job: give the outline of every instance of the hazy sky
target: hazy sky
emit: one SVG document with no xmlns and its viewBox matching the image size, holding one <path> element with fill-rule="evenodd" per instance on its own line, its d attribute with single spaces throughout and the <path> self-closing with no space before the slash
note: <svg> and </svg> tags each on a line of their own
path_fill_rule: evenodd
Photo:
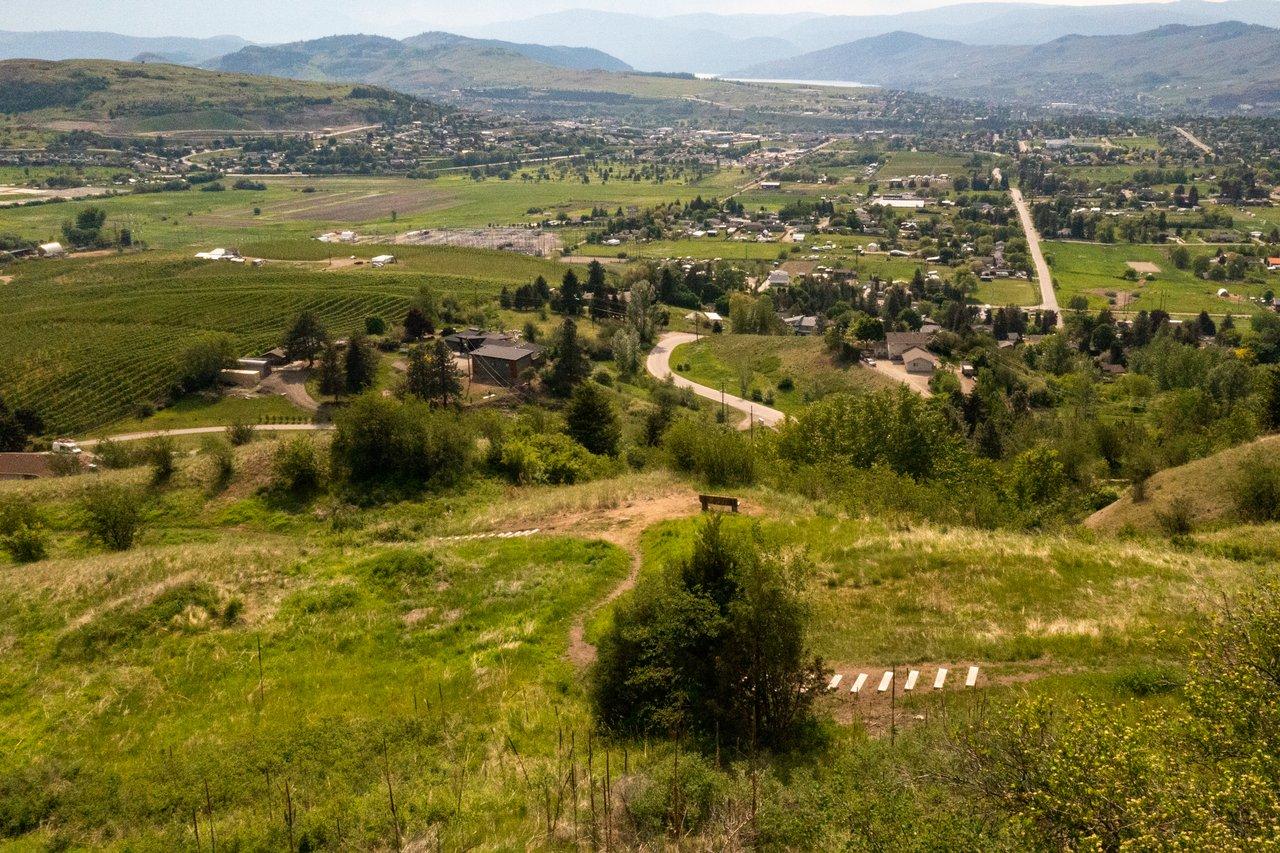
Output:
<svg viewBox="0 0 1280 853">
<path fill-rule="evenodd" d="M 286 41 L 339 33 L 364 32 L 401 37 L 430 29 L 455 31 L 494 21 L 524 18 L 544 12 L 576 8 L 590 8 L 650 15 L 671 15 L 692 12 L 747 13 L 808 12 L 838 14 L 886 13 L 947 5 L 946 0 L 803 0 L 782 4 L 774 0 L 567 0 L 349 0 L 0 0 L 0 30 L 104 30 L 139 35 L 196 35 L 236 34 L 257 42 Z M 1060 2 L 1070 5 L 1097 5 L 1124 0 L 1037 0 L 1042 3 Z"/>
</svg>

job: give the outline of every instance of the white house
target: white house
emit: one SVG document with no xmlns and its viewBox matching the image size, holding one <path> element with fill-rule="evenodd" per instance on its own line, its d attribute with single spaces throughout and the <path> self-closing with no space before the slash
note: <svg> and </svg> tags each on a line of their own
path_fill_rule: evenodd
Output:
<svg viewBox="0 0 1280 853">
<path fill-rule="evenodd" d="M 764 289 L 775 287 L 788 287 L 791 283 L 791 274 L 784 270 L 778 269 L 771 271 L 764 284 Z"/>
<path fill-rule="evenodd" d="M 908 373 L 924 375 L 930 375 L 934 373 L 940 364 L 940 360 L 930 352 L 918 347 L 914 347 L 903 353 L 903 362 Z"/>
</svg>

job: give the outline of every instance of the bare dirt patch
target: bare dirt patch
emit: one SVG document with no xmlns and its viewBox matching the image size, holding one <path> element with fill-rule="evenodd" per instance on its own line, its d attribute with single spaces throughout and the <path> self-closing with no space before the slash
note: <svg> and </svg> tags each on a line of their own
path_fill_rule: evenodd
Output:
<svg viewBox="0 0 1280 853">
<path fill-rule="evenodd" d="M 1162 270 L 1158 265 L 1152 262 L 1140 261 L 1127 261 L 1126 263 L 1129 268 L 1141 274 L 1159 274 Z"/>
</svg>

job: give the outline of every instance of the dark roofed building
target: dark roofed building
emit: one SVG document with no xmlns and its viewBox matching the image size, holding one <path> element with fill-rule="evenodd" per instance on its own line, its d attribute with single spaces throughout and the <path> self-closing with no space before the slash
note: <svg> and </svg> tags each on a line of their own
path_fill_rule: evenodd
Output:
<svg viewBox="0 0 1280 853">
<path fill-rule="evenodd" d="M 42 453 L 10 452 L 2 452 L 0 456 L 0 480 L 30 480 L 53 476 L 53 471 L 50 462 L 50 454 Z"/>
<path fill-rule="evenodd" d="M 885 338 L 885 348 L 884 355 L 893 360 L 900 359 L 907 350 L 914 348 L 926 348 L 935 336 L 931 333 L 921 332 L 887 332 Z"/>
<path fill-rule="evenodd" d="M 535 359 L 540 353 L 535 352 L 536 345 L 507 341 L 502 343 L 487 343 L 470 352 L 472 379 L 477 382 L 507 386 L 517 383 L 524 372 L 533 367 Z"/>
</svg>

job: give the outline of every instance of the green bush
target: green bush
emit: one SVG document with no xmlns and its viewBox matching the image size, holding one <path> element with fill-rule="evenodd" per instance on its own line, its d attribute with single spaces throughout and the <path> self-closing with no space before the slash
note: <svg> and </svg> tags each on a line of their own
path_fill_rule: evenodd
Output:
<svg viewBox="0 0 1280 853">
<path fill-rule="evenodd" d="M 131 548 L 143 523 L 143 511 L 144 495 L 140 490 L 116 483 L 98 482 L 89 486 L 82 495 L 80 505 L 83 526 L 90 539 L 113 551 L 123 551 Z"/>
<path fill-rule="evenodd" d="M 104 439 L 98 443 L 94 449 L 94 453 L 100 466 L 107 469 L 122 469 L 131 467 L 137 464 L 138 454 L 128 443 Z"/>
<path fill-rule="evenodd" d="M 710 486 L 748 485 L 756 480 L 756 467 L 754 450 L 748 438 L 739 431 L 720 425 L 712 426 L 694 418 L 684 418 L 674 422 L 666 431 L 663 441 L 663 446 L 672 465 L 677 469 L 700 477 Z"/>
<path fill-rule="evenodd" d="M 1260 523 L 1280 519 L 1280 467 L 1261 456 L 1255 456 L 1242 465 L 1231 485 L 1231 495 L 1235 509 L 1241 519 L 1249 522 Z"/>
<path fill-rule="evenodd" d="M 284 441 L 274 451 L 271 462 L 271 490 L 297 498 L 306 498 L 321 490 L 326 482 L 326 475 L 324 459 L 315 442 L 307 435 L 298 435 Z"/>
<path fill-rule="evenodd" d="M 456 413 L 432 410 L 426 403 L 412 399 L 402 401 L 371 393 L 356 398 L 336 417 L 332 453 L 335 475 L 340 474 L 350 484 L 380 483 L 403 488 L 439 487 L 456 483 L 471 469 L 474 438 Z"/>
<path fill-rule="evenodd" d="M 0 547 L 15 561 L 19 563 L 37 562 L 47 555 L 47 535 L 45 531 L 44 521 L 39 510 L 29 501 L 12 497 L 0 502 Z"/>
<path fill-rule="evenodd" d="M 234 446 L 242 446 L 251 442 L 254 438 L 256 434 L 255 428 L 250 424 L 238 421 L 229 425 L 226 430 L 226 437 L 228 442 Z"/>
<path fill-rule="evenodd" d="M 598 475 L 601 462 L 582 446 L 564 435 L 551 432 L 505 439 L 497 451 L 496 468 L 512 482 L 521 485 L 549 484 L 556 485 L 584 482 Z"/>
<path fill-rule="evenodd" d="M 172 478 L 176 470 L 175 447 L 173 440 L 167 436 L 158 436 L 147 441 L 141 452 L 141 459 L 152 468 L 152 486 L 160 486 L 168 483 Z"/>
</svg>

